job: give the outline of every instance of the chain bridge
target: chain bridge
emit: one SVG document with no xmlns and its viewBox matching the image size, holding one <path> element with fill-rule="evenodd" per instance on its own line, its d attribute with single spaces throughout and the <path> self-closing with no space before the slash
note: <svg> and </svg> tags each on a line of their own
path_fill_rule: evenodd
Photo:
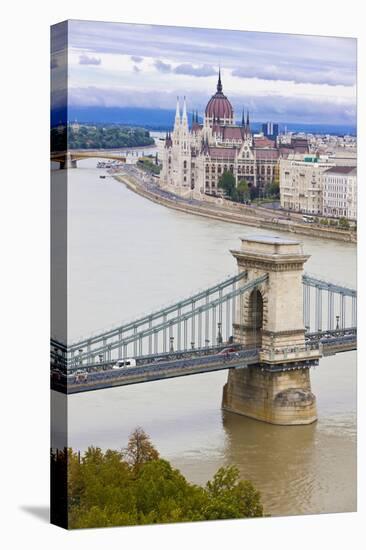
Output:
<svg viewBox="0 0 366 550">
<path fill-rule="evenodd" d="M 306 424 L 316 420 L 316 399 L 311 391 L 310 368 L 318 364 L 322 356 L 353 350 L 357 347 L 357 291 L 303 272 L 303 267 L 309 256 L 304 255 L 300 242 L 274 237 L 243 238 L 241 249 L 230 251 L 238 263 L 238 273 L 217 284 L 142 317 L 67 345 L 51 338 L 51 388 L 68 394 L 228 369 L 228 380 L 224 388 L 222 405 L 225 409 L 276 424 Z"/>
</svg>

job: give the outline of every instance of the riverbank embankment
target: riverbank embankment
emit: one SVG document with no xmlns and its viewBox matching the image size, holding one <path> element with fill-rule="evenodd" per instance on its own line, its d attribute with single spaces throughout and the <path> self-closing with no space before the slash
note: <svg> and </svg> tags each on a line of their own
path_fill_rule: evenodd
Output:
<svg viewBox="0 0 366 550">
<path fill-rule="evenodd" d="M 274 221 L 264 216 L 263 208 L 248 207 L 247 209 L 236 209 L 220 208 L 209 203 L 186 200 L 171 194 L 163 194 L 154 189 L 154 187 L 149 188 L 132 176 L 119 173 L 113 176 L 119 181 L 125 184 L 129 189 L 142 196 L 158 204 L 175 210 L 221 221 L 266 229 L 286 232 L 313 237 L 344 242 L 357 243 L 357 235 L 356 231 L 345 231 L 317 226 L 306 225 L 303 223 L 292 221 Z"/>
</svg>

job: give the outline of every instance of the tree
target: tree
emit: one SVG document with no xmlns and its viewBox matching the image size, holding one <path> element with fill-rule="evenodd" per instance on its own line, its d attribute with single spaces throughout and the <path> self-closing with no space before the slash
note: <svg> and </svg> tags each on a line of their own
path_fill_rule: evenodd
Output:
<svg viewBox="0 0 366 550">
<path fill-rule="evenodd" d="M 238 185 L 237 190 L 240 202 L 244 202 L 249 200 L 250 198 L 250 189 L 247 181 L 245 179 L 241 181 L 240 181 Z"/>
<path fill-rule="evenodd" d="M 259 194 L 259 187 L 257 186 L 252 185 L 250 188 L 250 199 L 253 200 L 257 198 Z"/>
<path fill-rule="evenodd" d="M 341 217 L 339 220 L 339 227 L 342 229 L 349 229 L 350 225 L 348 220 L 344 217 Z"/>
<path fill-rule="evenodd" d="M 274 180 L 274 181 L 266 186 L 266 194 L 267 194 L 272 197 L 277 198 L 279 197 L 280 193 L 280 189 L 279 184 L 278 182 Z"/>
<path fill-rule="evenodd" d="M 228 171 L 224 171 L 220 178 L 219 179 L 218 183 L 218 187 L 224 190 L 225 193 L 228 197 L 232 198 L 233 193 L 236 188 L 236 184 L 235 179 L 232 173 Z"/>
<path fill-rule="evenodd" d="M 81 457 L 70 449 L 52 456 L 52 467 L 67 472 L 68 524 L 69 528 L 99 527 L 129 525 L 253 517 L 264 516 L 259 493 L 251 483 L 240 479 L 238 469 L 232 466 L 220 469 L 204 488 L 191 483 L 167 461 L 160 458 L 147 435 L 141 428 L 137 428 L 131 435 L 125 452 L 110 450 L 103 452 L 100 448 L 90 447 Z M 59 482 L 64 482 L 65 476 L 58 476 Z"/>
<path fill-rule="evenodd" d="M 261 503 L 260 494 L 254 487 L 250 481 L 246 481 L 240 480 L 239 471 L 235 466 L 221 467 L 215 475 L 212 481 L 207 482 L 206 490 L 210 498 L 208 506 L 205 512 L 207 519 L 221 519 L 259 517 L 263 517 L 263 507 Z"/>
<path fill-rule="evenodd" d="M 143 463 L 153 460 L 157 460 L 159 457 L 159 453 L 152 444 L 149 437 L 141 427 L 137 427 L 130 436 L 124 455 L 127 461 L 134 469 L 138 469 Z"/>
</svg>

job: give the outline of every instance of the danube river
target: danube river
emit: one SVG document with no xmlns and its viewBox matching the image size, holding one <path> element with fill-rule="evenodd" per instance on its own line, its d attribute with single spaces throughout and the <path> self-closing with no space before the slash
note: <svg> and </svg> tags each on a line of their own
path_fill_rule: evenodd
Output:
<svg viewBox="0 0 366 550">
<path fill-rule="evenodd" d="M 313 390 L 317 397 L 319 421 L 311 426 L 293 427 L 274 426 L 222 411 L 220 407 L 223 386 L 227 376 L 226 371 L 74 395 L 68 398 L 69 446 L 84 451 L 89 445 L 118 449 L 125 446 L 129 435 L 136 426 L 141 426 L 151 437 L 162 456 L 168 459 L 191 481 L 204 484 L 221 465 L 237 464 L 243 478 L 250 479 L 261 492 L 266 513 L 274 515 L 352 511 L 356 509 L 356 354 L 353 352 L 323 359 L 311 373 Z M 69 171 L 69 333 L 71 341 L 150 311 L 218 281 L 237 271 L 229 249 L 240 247 L 239 237 L 267 233 L 260 230 L 193 216 L 165 208 L 136 195 L 111 177 L 99 178 L 103 171 L 95 169 L 96 161 L 78 162 L 79 168 Z M 354 286 L 356 277 L 356 247 L 350 244 L 301 237 L 305 252 L 311 255 L 305 269 L 324 278 Z"/>
</svg>

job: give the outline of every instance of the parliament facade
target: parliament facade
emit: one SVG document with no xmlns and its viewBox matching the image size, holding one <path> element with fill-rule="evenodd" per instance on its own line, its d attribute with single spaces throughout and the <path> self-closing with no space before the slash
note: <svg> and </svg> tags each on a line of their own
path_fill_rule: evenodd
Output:
<svg viewBox="0 0 366 550">
<path fill-rule="evenodd" d="M 178 194 L 185 195 L 193 190 L 195 194 L 217 194 L 220 176 L 226 171 L 231 172 L 235 178 L 237 184 L 242 180 L 246 180 L 250 186 L 263 188 L 278 178 L 278 162 L 280 157 L 291 151 L 280 150 L 275 141 L 262 136 L 254 136 L 250 128 L 249 111 L 245 118 L 243 110 L 241 125 L 235 124 L 234 111 L 230 101 L 224 94 L 219 71 L 217 90 L 207 104 L 202 123 L 199 122 L 198 113 L 194 113 L 190 125 L 188 121 L 186 102 L 184 98 L 182 115 L 178 99 L 173 132 L 166 135 L 162 158 L 161 185 Z"/>
</svg>

